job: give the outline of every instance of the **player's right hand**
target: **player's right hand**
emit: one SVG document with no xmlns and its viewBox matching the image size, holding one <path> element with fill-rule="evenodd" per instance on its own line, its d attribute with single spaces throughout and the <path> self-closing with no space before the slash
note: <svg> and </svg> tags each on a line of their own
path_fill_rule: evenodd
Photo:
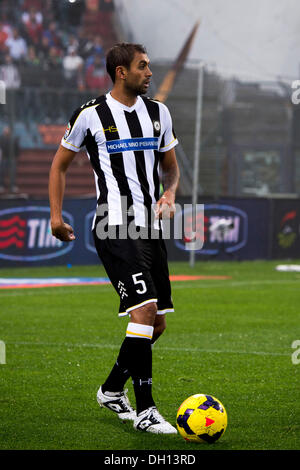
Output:
<svg viewBox="0 0 300 470">
<path fill-rule="evenodd" d="M 52 231 L 52 235 L 58 239 L 67 242 L 74 241 L 76 237 L 75 238 L 73 227 L 68 224 L 63 222 L 59 224 L 56 224 L 52 223 L 51 226 Z"/>
</svg>

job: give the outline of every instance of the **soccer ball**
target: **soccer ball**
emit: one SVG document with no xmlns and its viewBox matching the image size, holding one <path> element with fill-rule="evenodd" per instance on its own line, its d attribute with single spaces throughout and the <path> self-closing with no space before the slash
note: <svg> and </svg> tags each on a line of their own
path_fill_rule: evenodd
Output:
<svg viewBox="0 0 300 470">
<path fill-rule="evenodd" d="M 176 421 L 178 431 L 185 440 L 189 441 L 213 443 L 219 439 L 225 431 L 227 426 L 227 414 L 225 409 L 221 402 L 213 396 L 202 394 L 195 394 L 185 400 L 178 409 Z"/>
</svg>

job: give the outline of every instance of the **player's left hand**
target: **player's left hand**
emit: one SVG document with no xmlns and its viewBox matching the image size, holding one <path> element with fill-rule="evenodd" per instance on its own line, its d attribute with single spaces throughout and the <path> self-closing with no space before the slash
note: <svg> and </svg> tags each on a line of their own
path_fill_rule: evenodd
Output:
<svg viewBox="0 0 300 470">
<path fill-rule="evenodd" d="M 62 241 L 70 242 L 75 240 L 76 236 L 75 238 L 73 227 L 66 223 L 62 222 L 58 224 L 51 223 L 52 235 L 58 239 Z"/>
<path fill-rule="evenodd" d="M 166 190 L 161 197 L 157 202 L 155 210 L 155 217 L 158 219 L 165 219 L 172 218 L 174 215 L 176 211 L 175 204 L 175 194 L 171 191 Z"/>
</svg>

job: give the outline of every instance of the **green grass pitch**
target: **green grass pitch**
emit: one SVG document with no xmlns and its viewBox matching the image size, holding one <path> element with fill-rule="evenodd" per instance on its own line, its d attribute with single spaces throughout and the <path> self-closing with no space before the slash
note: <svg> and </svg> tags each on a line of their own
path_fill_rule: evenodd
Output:
<svg viewBox="0 0 300 470">
<path fill-rule="evenodd" d="M 203 280 L 172 283 L 175 313 L 168 314 L 166 331 L 153 348 L 153 394 L 161 413 L 174 425 L 178 408 L 184 399 L 195 393 L 214 394 L 224 405 L 228 414 L 228 427 L 223 437 L 213 445 L 188 443 L 179 436 L 162 436 L 136 432 L 130 423 L 122 423 L 110 410 L 100 409 L 96 401 L 97 389 L 111 369 L 124 336 L 128 319 L 117 317 L 118 298 L 111 286 L 83 286 L 28 289 L 5 289 L 0 291 L 0 339 L 6 343 L 6 364 L 0 364 L 0 449 L 16 449 L 189 450 L 300 449 L 300 364 L 293 363 L 292 356 L 300 358 L 292 347 L 292 343 L 300 338 L 300 273 L 275 271 L 276 261 L 237 262 L 198 261 L 192 270 L 187 263 L 170 263 L 170 274 L 226 275 L 231 277 L 225 280 Z M 76 267 L 0 269 L 0 277 L 105 276 L 102 267 L 92 266 Z M 132 385 L 129 381 L 128 386 L 130 399 L 134 403 Z"/>
</svg>

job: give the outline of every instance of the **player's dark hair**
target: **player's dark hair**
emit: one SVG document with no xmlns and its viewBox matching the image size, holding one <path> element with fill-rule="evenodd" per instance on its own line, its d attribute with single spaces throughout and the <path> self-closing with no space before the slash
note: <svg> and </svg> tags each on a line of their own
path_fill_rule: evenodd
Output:
<svg viewBox="0 0 300 470">
<path fill-rule="evenodd" d="M 107 71 L 111 78 L 114 84 L 115 81 L 116 67 L 123 66 L 129 69 L 132 61 L 136 52 L 147 54 L 146 50 L 144 46 L 140 44 L 126 43 L 120 43 L 113 46 L 108 52 L 106 58 L 106 67 Z"/>
</svg>

